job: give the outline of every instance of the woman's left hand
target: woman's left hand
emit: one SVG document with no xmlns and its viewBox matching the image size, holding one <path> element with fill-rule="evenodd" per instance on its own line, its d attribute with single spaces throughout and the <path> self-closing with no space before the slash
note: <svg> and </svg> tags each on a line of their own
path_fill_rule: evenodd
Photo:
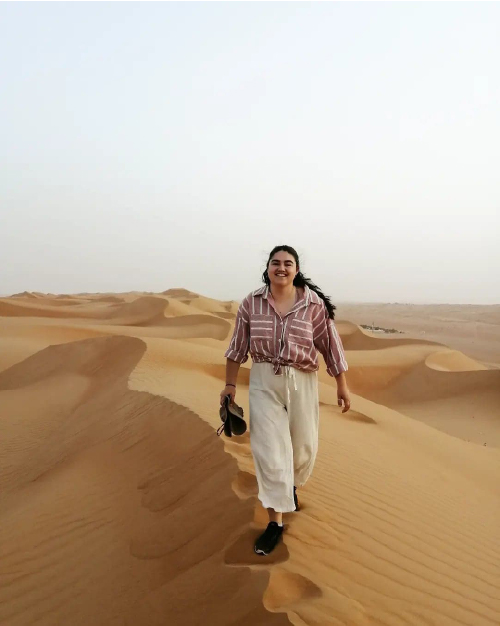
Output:
<svg viewBox="0 0 500 626">
<path fill-rule="evenodd" d="M 342 406 L 342 403 L 345 403 L 342 410 L 342 414 L 346 412 L 350 409 L 350 395 L 349 390 L 346 384 L 337 387 L 338 406 Z"/>
</svg>

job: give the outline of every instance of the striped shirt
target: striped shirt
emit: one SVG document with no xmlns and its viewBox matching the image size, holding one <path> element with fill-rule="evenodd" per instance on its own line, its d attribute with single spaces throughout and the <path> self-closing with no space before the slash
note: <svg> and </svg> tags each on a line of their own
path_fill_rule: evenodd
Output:
<svg viewBox="0 0 500 626">
<path fill-rule="evenodd" d="M 325 303 L 316 292 L 305 286 L 303 296 L 283 319 L 275 310 L 267 285 L 248 295 L 241 303 L 237 313 L 233 335 L 225 357 L 242 364 L 248 360 L 248 351 L 254 363 L 269 362 L 274 365 L 275 374 L 281 374 L 281 366 L 287 365 L 303 371 L 315 371 L 319 369 L 318 351 L 323 355 L 329 375 L 335 377 L 348 369 L 341 340 L 335 327 L 333 320 L 329 318 Z"/>
</svg>

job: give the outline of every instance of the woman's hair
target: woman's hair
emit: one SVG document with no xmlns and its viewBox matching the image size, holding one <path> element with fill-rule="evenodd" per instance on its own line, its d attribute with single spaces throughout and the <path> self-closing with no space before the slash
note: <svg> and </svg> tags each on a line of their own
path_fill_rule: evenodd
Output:
<svg viewBox="0 0 500 626">
<path fill-rule="evenodd" d="M 328 313 L 330 319 L 334 320 L 336 306 L 332 304 L 329 297 L 324 294 L 318 287 L 299 270 L 293 281 L 294 286 L 299 287 L 304 287 L 306 284 L 311 290 L 315 291 L 318 295 L 325 303 Z M 270 281 L 267 269 L 271 260 L 276 253 L 280 251 L 284 251 L 292 255 L 296 262 L 297 268 L 300 268 L 299 256 L 295 249 L 286 245 L 275 246 L 270 253 L 268 260 L 266 264 L 266 268 L 262 276 L 264 283 L 268 286 L 270 286 Z"/>
</svg>

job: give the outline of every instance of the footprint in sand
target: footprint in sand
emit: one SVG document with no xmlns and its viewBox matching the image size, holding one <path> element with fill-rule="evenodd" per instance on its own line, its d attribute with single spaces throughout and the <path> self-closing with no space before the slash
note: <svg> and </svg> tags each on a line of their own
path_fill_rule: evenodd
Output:
<svg viewBox="0 0 500 626">
<path fill-rule="evenodd" d="M 225 449 L 229 452 L 235 456 L 247 457 L 248 458 L 252 456 L 251 448 L 248 444 L 247 446 L 245 441 L 237 441 L 242 439 L 240 437 L 232 437 L 232 438 L 224 440 Z"/>
<path fill-rule="evenodd" d="M 269 584 L 264 595 L 264 606 L 271 611 L 276 611 L 285 610 L 300 601 L 318 598 L 323 595 L 320 588 L 309 579 L 297 573 L 288 572 L 277 569 L 271 569 Z"/>
<path fill-rule="evenodd" d="M 255 475 L 244 471 L 240 471 L 236 476 L 233 481 L 232 486 L 233 490 L 240 499 L 247 499 L 256 496 L 258 492 L 258 487 Z"/>
</svg>

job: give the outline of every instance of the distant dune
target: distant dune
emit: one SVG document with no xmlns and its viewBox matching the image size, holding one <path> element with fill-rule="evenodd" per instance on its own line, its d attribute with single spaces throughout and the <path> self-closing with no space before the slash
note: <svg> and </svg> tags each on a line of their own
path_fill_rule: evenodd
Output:
<svg viewBox="0 0 500 626">
<path fill-rule="evenodd" d="M 394 328 L 405 333 L 406 337 L 424 339 L 441 343 L 466 354 L 476 360 L 483 361 L 496 368 L 500 368 L 500 305 L 446 305 L 382 304 L 358 304 L 342 303 L 338 305 L 344 317 L 357 324 L 376 325 L 387 328 Z"/>
<path fill-rule="evenodd" d="M 500 373 L 500 323 L 494 309 L 429 308 L 411 313 L 410 309 L 371 308 L 338 305 L 337 322 L 350 366 L 347 376 L 352 394 L 352 410 L 343 415 L 337 404 L 335 383 L 320 364 L 321 427 L 318 460 L 313 476 L 301 492 L 302 511 L 286 515 L 284 540 L 267 560 L 253 554 L 253 542 L 267 518 L 256 497 L 256 483 L 248 435 L 230 440 L 216 437 L 219 394 L 226 376 L 223 355 L 232 332 L 238 302 L 221 302 L 177 287 L 158 294 L 44 294 L 25 292 L 0 301 L 0 624 L 8 626 L 41 625 L 260 625 L 370 626 L 374 625 L 496 626 L 500 624 Z M 248 362 L 241 369 L 236 397 L 248 416 Z M 359 326 L 373 323 L 405 332 L 392 335 L 376 334 Z"/>
</svg>

